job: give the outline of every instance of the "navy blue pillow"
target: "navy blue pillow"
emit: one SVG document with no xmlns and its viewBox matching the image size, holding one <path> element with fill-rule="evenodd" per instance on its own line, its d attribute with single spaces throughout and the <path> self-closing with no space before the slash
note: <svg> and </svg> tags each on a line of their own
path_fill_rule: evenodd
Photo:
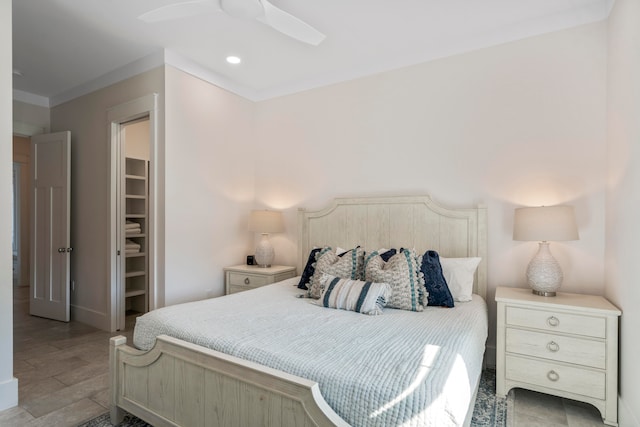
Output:
<svg viewBox="0 0 640 427">
<path fill-rule="evenodd" d="M 311 250 L 308 260 L 304 269 L 302 273 L 301 278 L 297 286 L 299 289 L 308 290 L 307 285 L 310 281 L 311 277 L 314 275 L 315 271 L 316 254 L 322 250 L 322 248 L 316 248 Z"/>
<path fill-rule="evenodd" d="M 421 270 L 424 275 L 425 287 L 428 293 L 428 306 L 454 307 L 454 300 L 444 277 L 439 259 L 439 255 L 436 251 L 430 250 L 423 255 L 421 266 Z"/>
<path fill-rule="evenodd" d="M 384 262 L 388 262 L 391 257 L 395 255 L 396 255 L 397 251 L 396 249 L 389 249 L 389 250 L 381 254 L 380 255 Z"/>
<path fill-rule="evenodd" d="M 397 253 L 397 249 L 390 249 L 382 253 L 378 253 L 378 251 L 376 251 L 369 253 L 365 254 L 364 263 L 364 268 L 366 271 L 366 267 L 368 263 L 372 257 L 378 255 L 382 258 L 385 263 L 388 262 L 391 257 Z"/>
</svg>

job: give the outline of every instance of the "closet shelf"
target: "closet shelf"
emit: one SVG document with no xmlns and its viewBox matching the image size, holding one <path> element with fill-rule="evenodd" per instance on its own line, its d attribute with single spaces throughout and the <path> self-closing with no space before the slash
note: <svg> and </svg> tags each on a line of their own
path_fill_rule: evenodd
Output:
<svg viewBox="0 0 640 427">
<path fill-rule="evenodd" d="M 125 275 L 126 278 L 142 276 L 144 276 L 146 275 L 146 271 L 133 271 L 129 272 L 126 272 Z"/>
<path fill-rule="evenodd" d="M 127 258 L 139 257 L 143 257 L 147 255 L 146 254 L 145 252 L 139 252 L 137 253 L 127 253 L 125 254 Z"/>
<path fill-rule="evenodd" d="M 122 293 L 124 297 L 124 312 L 146 313 L 149 307 L 148 297 L 149 277 L 148 254 L 146 250 L 148 246 L 149 205 L 148 200 L 148 175 L 149 165 L 147 160 L 129 157 L 125 157 L 124 184 L 121 195 L 123 224 L 129 221 L 140 225 L 127 234 L 126 230 L 120 236 L 122 245 L 126 248 L 126 240 L 130 239 L 140 246 L 140 252 L 124 252 L 124 281 Z"/>
<path fill-rule="evenodd" d="M 127 298 L 146 294 L 146 291 L 144 290 L 132 290 L 130 291 L 126 291 L 125 296 Z"/>
<path fill-rule="evenodd" d="M 141 180 L 146 180 L 146 177 L 144 176 L 128 174 L 124 176 L 126 177 L 124 178 L 128 179 Z"/>
</svg>

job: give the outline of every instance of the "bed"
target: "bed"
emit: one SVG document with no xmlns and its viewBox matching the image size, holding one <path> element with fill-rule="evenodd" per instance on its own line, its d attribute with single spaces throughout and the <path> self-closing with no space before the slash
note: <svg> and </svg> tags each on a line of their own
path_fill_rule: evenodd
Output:
<svg viewBox="0 0 640 427">
<path fill-rule="evenodd" d="M 140 319 L 133 339 L 139 349 L 127 345 L 124 336 L 110 339 L 111 420 L 116 425 L 127 411 L 157 426 L 235 425 L 240 426 L 455 425 L 469 425 L 480 375 L 486 335 L 486 207 L 445 209 L 426 196 L 335 199 L 330 206 L 317 212 L 299 210 L 298 272 L 302 271 L 312 248 L 327 245 L 346 248 L 360 245 L 366 248 L 412 247 L 419 251 L 432 249 L 447 257 L 482 257 L 475 274 L 472 302 L 458 303 L 454 309 L 428 307 L 421 313 L 386 308 L 380 317 L 320 307 L 308 299 L 294 298 L 301 293 L 293 279 L 243 293 L 157 310 Z M 214 333 L 202 333 L 208 327 Z"/>
</svg>

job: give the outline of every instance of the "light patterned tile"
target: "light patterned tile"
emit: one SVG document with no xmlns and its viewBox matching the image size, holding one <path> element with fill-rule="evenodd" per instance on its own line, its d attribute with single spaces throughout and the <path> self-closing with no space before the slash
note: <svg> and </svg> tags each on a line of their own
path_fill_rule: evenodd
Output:
<svg viewBox="0 0 640 427">
<path fill-rule="evenodd" d="M 88 399 L 92 397 L 97 393 L 109 388 L 108 379 L 108 372 L 101 375 L 61 389 L 55 393 L 24 402 L 21 406 L 32 414 L 36 418 L 44 416 L 44 415 L 55 411 L 83 399 Z"/>
<path fill-rule="evenodd" d="M 604 427 L 605 425 L 602 420 L 600 412 L 593 406 L 585 403 L 567 400 L 565 398 L 564 403 L 568 424 L 569 427 Z"/>
<path fill-rule="evenodd" d="M 35 369 L 16 375 L 19 380 L 19 384 L 25 385 L 32 382 L 41 380 L 46 378 L 53 377 L 89 364 L 88 362 L 77 357 L 71 357 L 60 360 L 51 360 L 47 362 L 40 360 L 35 362 Z"/>
<path fill-rule="evenodd" d="M 515 421 L 514 426 L 507 426 L 510 427 L 567 427 L 567 423 L 556 423 L 544 417 L 538 417 L 523 413 L 517 411 L 514 417 Z"/>
<path fill-rule="evenodd" d="M 23 426 L 26 427 L 74 427 L 81 423 L 91 419 L 105 412 L 104 408 L 89 399 L 83 399 L 34 420 Z"/>
<path fill-rule="evenodd" d="M 51 394 L 64 388 L 66 385 L 54 378 L 47 377 L 43 379 L 30 382 L 23 383 L 19 381 L 19 404 L 44 396 Z"/>
<path fill-rule="evenodd" d="M 0 426 L 21 426 L 34 419 L 32 415 L 22 408 L 20 407 L 13 407 L 15 408 L 8 409 L 4 411 L 0 411 Z"/>
<path fill-rule="evenodd" d="M 55 377 L 57 380 L 66 385 L 72 385 L 103 374 L 108 373 L 108 363 L 100 360 L 94 362 L 63 373 Z"/>
<path fill-rule="evenodd" d="M 110 400 L 109 389 L 106 389 L 95 394 L 91 399 L 92 400 L 102 406 L 106 409 L 109 409 L 110 405 Z"/>
<path fill-rule="evenodd" d="M 562 399 L 558 397 L 523 389 L 515 389 L 515 402 L 514 407 L 517 415 L 521 414 L 543 419 L 551 425 L 567 425 L 567 421 Z"/>
</svg>

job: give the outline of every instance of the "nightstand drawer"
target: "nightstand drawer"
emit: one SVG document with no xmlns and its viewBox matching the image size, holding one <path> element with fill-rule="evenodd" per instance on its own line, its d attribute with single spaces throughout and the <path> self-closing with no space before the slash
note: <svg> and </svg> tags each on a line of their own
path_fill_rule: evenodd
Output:
<svg viewBox="0 0 640 427">
<path fill-rule="evenodd" d="M 600 338 L 606 338 L 606 319 L 602 317 L 594 317 L 568 313 L 516 307 L 507 307 L 506 312 L 506 321 L 507 325 L 511 325 L 544 330 L 554 332 L 558 332 Z"/>
<path fill-rule="evenodd" d="M 255 288 L 247 286 L 235 285 L 229 285 L 228 292 L 228 294 L 231 294 L 245 291 L 255 289 Z"/>
<path fill-rule="evenodd" d="M 587 369 L 550 362 L 506 355 L 506 378 L 509 380 L 522 382 L 598 399 L 605 399 L 605 384 L 606 376 L 604 372 Z"/>
<path fill-rule="evenodd" d="M 506 328 L 506 351 L 512 353 L 576 364 L 602 369 L 606 368 L 606 343 L 602 341 L 557 335 L 511 328 Z"/>
<path fill-rule="evenodd" d="M 250 288 L 262 286 L 267 284 L 272 283 L 271 277 L 258 275 L 238 273 L 234 272 L 229 272 L 229 286 L 240 286 Z"/>
</svg>

